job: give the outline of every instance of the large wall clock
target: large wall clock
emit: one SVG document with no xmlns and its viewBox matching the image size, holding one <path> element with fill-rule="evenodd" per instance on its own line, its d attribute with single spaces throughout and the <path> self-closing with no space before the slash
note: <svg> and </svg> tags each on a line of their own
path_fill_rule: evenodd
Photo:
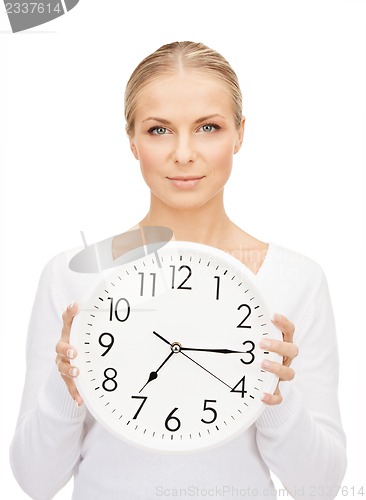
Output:
<svg viewBox="0 0 366 500">
<path fill-rule="evenodd" d="M 269 338 L 282 339 L 282 334 L 271 323 L 271 311 L 257 284 L 256 276 L 237 259 L 218 249 L 196 243 L 171 241 L 157 251 L 106 272 L 100 283 L 81 305 L 73 323 L 70 342 L 78 349 L 78 356 L 73 362 L 81 371 L 76 381 L 78 389 L 92 415 L 112 433 L 132 444 L 156 451 L 177 453 L 205 449 L 234 437 L 254 423 L 266 405 L 260 400 L 264 392 L 274 393 L 278 378 L 260 367 L 263 359 L 281 362 L 280 356 L 259 348 L 259 340 Z"/>
</svg>

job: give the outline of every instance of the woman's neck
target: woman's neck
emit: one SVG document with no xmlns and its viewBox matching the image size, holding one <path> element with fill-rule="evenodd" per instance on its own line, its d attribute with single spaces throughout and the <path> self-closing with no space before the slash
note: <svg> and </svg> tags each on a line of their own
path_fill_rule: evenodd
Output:
<svg viewBox="0 0 366 500">
<path fill-rule="evenodd" d="M 217 247 L 221 246 L 232 229 L 234 225 L 225 212 L 223 205 L 219 206 L 205 206 L 192 210 L 176 210 L 166 206 L 162 211 L 161 207 L 155 208 L 154 204 L 152 204 L 148 213 L 144 219 L 139 224 L 143 226 L 152 226 L 156 225 L 168 227 L 173 231 L 175 240 L 186 241 L 192 241 Z"/>
<path fill-rule="evenodd" d="M 191 211 L 181 211 L 167 210 L 155 212 L 152 208 L 146 216 L 139 224 L 143 226 L 162 226 L 170 228 L 173 231 L 175 240 L 182 241 L 190 241 L 204 244 L 218 248 L 231 254 L 251 269 L 253 273 L 257 273 L 261 266 L 267 253 L 269 245 L 254 238 L 243 231 L 230 220 L 223 209 L 214 211 L 207 210 L 207 206 L 200 209 Z"/>
<path fill-rule="evenodd" d="M 268 244 L 256 239 L 234 224 L 227 215 L 224 209 L 223 202 L 217 199 L 210 202 L 201 207 L 190 210 L 175 209 L 155 201 L 151 203 L 149 211 L 144 219 L 140 222 L 140 226 L 165 226 L 173 231 L 175 240 L 182 241 L 190 241 L 204 244 L 218 248 L 231 254 L 251 269 L 253 273 L 257 273 L 263 262 L 268 250 Z"/>
</svg>

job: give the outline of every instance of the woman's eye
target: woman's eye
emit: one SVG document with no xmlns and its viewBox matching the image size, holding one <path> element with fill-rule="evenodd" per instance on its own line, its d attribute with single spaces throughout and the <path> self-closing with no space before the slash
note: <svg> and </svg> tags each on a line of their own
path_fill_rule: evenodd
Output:
<svg viewBox="0 0 366 500">
<path fill-rule="evenodd" d="M 204 132 L 212 132 L 219 129 L 220 127 L 214 124 L 206 124 L 201 126 L 201 130 Z"/>
<path fill-rule="evenodd" d="M 149 129 L 149 133 L 156 135 L 164 135 L 167 131 L 168 130 L 164 127 L 153 127 Z"/>
</svg>

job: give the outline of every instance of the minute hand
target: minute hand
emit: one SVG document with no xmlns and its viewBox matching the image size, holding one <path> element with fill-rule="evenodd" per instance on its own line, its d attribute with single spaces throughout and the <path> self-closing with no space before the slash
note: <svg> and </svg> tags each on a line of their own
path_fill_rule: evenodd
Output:
<svg viewBox="0 0 366 500">
<path fill-rule="evenodd" d="M 181 347 L 180 350 L 183 351 L 196 351 L 211 352 L 225 354 L 237 353 L 241 353 L 245 354 L 247 352 L 241 351 L 232 350 L 226 349 L 213 349 L 195 348 L 185 347 Z"/>
</svg>

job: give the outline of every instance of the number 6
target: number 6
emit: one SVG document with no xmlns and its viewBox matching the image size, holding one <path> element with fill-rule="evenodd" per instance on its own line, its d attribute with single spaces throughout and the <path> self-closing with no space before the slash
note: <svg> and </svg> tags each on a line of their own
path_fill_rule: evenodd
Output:
<svg viewBox="0 0 366 500">
<path fill-rule="evenodd" d="M 181 423 L 179 419 L 173 415 L 178 408 L 176 406 L 168 416 L 165 421 L 165 426 L 169 431 L 174 432 L 178 430 L 181 426 Z M 175 428 L 171 428 L 168 423 L 172 421 L 175 421 L 176 425 L 176 427 Z"/>
</svg>

